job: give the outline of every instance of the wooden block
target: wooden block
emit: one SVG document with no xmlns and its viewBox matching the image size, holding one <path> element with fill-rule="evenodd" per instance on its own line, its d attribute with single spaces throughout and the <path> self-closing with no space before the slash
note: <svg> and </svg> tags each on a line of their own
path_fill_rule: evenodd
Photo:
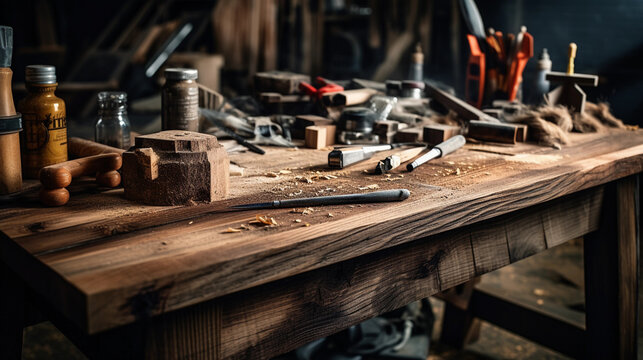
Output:
<svg viewBox="0 0 643 360">
<path fill-rule="evenodd" d="M 334 145 L 335 141 L 336 125 L 324 125 L 322 126 L 312 126 L 306 127 L 305 132 L 305 146 L 309 148 L 317 149 L 321 149 L 329 146 Z"/>
<path fill-rule="evenodd" d="M 333 125 L 333 121 L 327 118 L 315 115 L 299 115 L 295 117 L 295 121 L 291 130 L 291 134 L 294 139 L 305 139 L 305 129 L 310 126 L 316 126 Z"/>
<path fill-rule="evenodd" d="M 425 125 L 423 128 L 423 141 L 430 145 L 436 145 L 460 133 L 460 127 L 456 126 L 439 124 L 433 124 L 429 125 Z"/>
<path fill-rule="evenodd" d="M 268 72 L 262 72 L 255 74 L 254 79 L 255 91 L 260 92 L 275 92 L 286 95 L 299 93 L 299 83 L 303 81 L 310 83 L 310 76 L 306 75 L 282 71 L 270 71 Z"/>
<path fill-rule="evenodd" d="M 472 120 L 469 124 L 468 136 L 472 138 L 485 141 L 489 141 L 503 143 L 515 144 L 517 139 L 517 133 L 518 131 L 516 126 L 512 124 L 493 123 L 489 122 Z"/>
<path fill-rule="evenodd" d="M 377 134 L 385 134 L 391 132 L 396 132 L 407 127 L 407 124 L 392 120 L 382 120 L 374 122 L 375 124 L 373 132 Z"/>
<path fill-rule="evenodd" d="M 517 128 L 516 141 L 520 142 L 524 142 L 527 141 L 528 131 L 528 126 L 524 124 L 515 124 L 513 125 Z"/>
<path fill-rule="evenodd" d="M 214 136 L 192 132 L 174 130 L 136 137 L 135 148 L 123 154 L 122 178 L 126 198 L 153 205 L 176 205 L 188 203 L 192 201 L 201 201 L 210 202 L 224 198 L 227 194 L 229 181 L 229 162 L 226 151 Z"/>
<path fill-rule="evenodd" d="M 395 142 L 423 142 L 423 128 L 408 128 L 400 130 L 396 133 L 394 138 Z"/>
</svg>

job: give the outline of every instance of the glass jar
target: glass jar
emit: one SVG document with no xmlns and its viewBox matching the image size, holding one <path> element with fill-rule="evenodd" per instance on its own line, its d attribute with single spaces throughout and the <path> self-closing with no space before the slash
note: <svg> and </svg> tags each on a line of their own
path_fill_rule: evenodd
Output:
<svg viewBox="0 0 643 360">
<path fill-rule="evenodd" d="M 98 117 L 95 126 L 95 142 L 122 149 L 127 149 L 131 146 L 130 125 L 127 114 L 127 94 L 124 92 L 100 92 L 97 97 L 98 103 Z"/>
<path fill-rule="evenodd" d="M 164 71 L 166 82 L 162 90 L 162 130 L 183 130 L 199 132 L 198 92 L 198 86 L 195 80 L 199 77 L 196 69 L 176 68 L 169 68 Z"/>
</svg>

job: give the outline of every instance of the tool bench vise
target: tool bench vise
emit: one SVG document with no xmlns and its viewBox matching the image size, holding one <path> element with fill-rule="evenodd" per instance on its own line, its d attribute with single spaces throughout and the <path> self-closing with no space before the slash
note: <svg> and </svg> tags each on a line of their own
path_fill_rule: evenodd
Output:
<svg viewBox="0 0 643 360">
<path fill-rule="evenodd" d="M 210 202 L 222 199 L 227 195 L 229 184 L 229 159 L 223 146 L 219 144 L 215 136 L 187 131 L 170 130 L 136 137 L 135 146 L 123 154 L 122 179 L 126 198 L 152 205 L 178 205 L 193 202 Z"/>
</svg>

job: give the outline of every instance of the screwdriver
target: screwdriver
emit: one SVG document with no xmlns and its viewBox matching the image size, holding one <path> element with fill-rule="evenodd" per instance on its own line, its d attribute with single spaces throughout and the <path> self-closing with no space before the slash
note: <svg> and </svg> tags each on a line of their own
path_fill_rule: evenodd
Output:
<svg viewBox="0 0 643 360">
<path fill-rule="evenodd" d="M 384 202 L 401 201 L 406 199 L 411 195 L 408 189 L 396 189 L 394 190 L 386 190 L 367 193 L 361 193 L 341 195 L 337 195 L 314 197 L 295 199 L 277 200 L 269 202 L 246 204 L 233 206 L 230 208 L 243 210 L 252 209 L 278 208 L 293 207 L 303 207 L 350 204 L 359 203 L 369 203 Z"/>
<path fill-rule="evenodd" d="M 412 171 L 419 166 L 433 159 L 444 156 L 462 147 L 466 142 L 465 138 L 461 135 L 456 135 L 441 143 L 435 146 L 435 147 L 425 154 L 411 163 L 407 165 L 407 170 Z"/>
</svg>

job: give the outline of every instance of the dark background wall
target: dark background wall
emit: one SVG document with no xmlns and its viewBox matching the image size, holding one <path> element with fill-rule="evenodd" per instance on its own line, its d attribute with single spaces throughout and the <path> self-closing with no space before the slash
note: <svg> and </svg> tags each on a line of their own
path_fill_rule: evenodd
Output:
<svg viewBox="0 0 643 360">
<path fill-rule="evenodd" d="M 643 5 L 642 0 L 569 0 L 565 1 L 549 0 L 530 1 L 520 0 L 478 0 L 477 3 L 486 26 L 505 32 L 516 32 L 523 24 L 534 37 L 536 57 L 545 46 L 551 55 L 554 70 L 564 71 L 566 65 L 568 44 L 573 41 L 578 44 L 576 72 L 600 75 L 599 88 L 585 88 L 590 101 L 609 101 L 616 115 L 629 123 L 643 125 Z M 66 48 L 63 56 L 51 61 L 60 64 L 60 77 L 64 79 L 65 71 L 74 63 L 126 1 L 118 0 L 107 2 L 68 0 L 57 1 L 29 0 L 14 2 L 2 0 L 0 8 L 0 23 L 15 27 L 15 46 L 27 48 L 34 45 L 37 37 L 36 13 L 47 3 L 57 18 L 55 25 L 57 42 Z M 458 12 L 457 0 L 434 0 L 431 29 L 431 48 L 427 50 L 425 72 L 427 76 L 452 85 L 461 96 L 464 85 L 464 71 L 468 54 L 464 36 L 468 30 Z M 353 35 L 363 49 L 360 67 L 340 75 L 369 78 L 384 57 L 384 50 L 368 48 L 368 19 L 332 23 L 334 28 L 338 27 Z M 21 80 L 23 66 L 34 61 L 27 50 L 14 56 L 16 79 Z M 328 60 L 341 59 L 345 54 L 343 47 L 324 42 L 324 55 Z M 217 1 L 193 1 L 176 1 L 174 9 L 207 7 L 212 8 Z M 529 85 L 533 78 L 536 62 L 535 58 L 530 60 L 525 71 L 525 96 L 529 95 Z M 408 60 L 400 61 L 399 68 L 391 77 L 402 79 L 408 70 Z M 329 66 L 323 68 L 323 75 L 333 76 L 333 68 Z M 371 2 L 364 0 L 351 2 L 367 8 Z M 429 1 L 421 2 L 421 11 L 426 11 Z M 395 3 L 402 8 L 408 5 L 401 1 Z M 411 57 L 409 48 L 403 59 Z M 290 34 L 281 34 L 280 42 Z"/>
<path fill-rule="evenodd" d="M 505 1 L 489 0 L 478 0 L 477 3 L 486 26 L 515 31 L 522 25 L 526 25 L 528 30 L 534 37 L 534 51 L 537 56 L 543 47 L 547 48 L 553 63 L 553 70 L 566 71 L 567 47 L 570 42 L 575 42 L 578 46 L 575 68 L 578 73 L 596 74 L 600 76 L 598 88 L 585 88 L 588 98 L 593 101 L 599 100 L 608 101 L 617 115 L 629 123 L 643 125 L 643 0 L 567 0 L 563 1 L 549 0 L 530 1 L 520 0 Z M 525 75 L 527 84 L 532 75 L 536 64 L 535 60 L 530 60 Z"/>
</svg>

